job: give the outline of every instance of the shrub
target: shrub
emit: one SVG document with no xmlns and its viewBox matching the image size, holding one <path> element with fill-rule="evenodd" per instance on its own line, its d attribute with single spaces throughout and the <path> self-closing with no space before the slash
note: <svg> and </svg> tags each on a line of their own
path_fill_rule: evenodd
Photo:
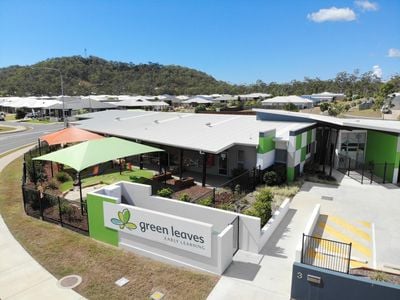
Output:
<svg viewBox="0 0 400 300">
<path fill-rule="evenodd" d="M 321 112 L 327 111 L 331 105 L 329 104 L 331 103 L 325 102 L 323 103 L 321 103 L 319 107 L 320 107 Z"/>
<path fill-rule="evenodd" d="M 277 176 L 277 185 L 279 185 L 285 182 L 286 182 L 286 165 L 278 164 L 273 166 L 273 171 L 275 171 Z"/>
<path fill-rule="evenodd" d="M 58 181 L 53 178 L 53 179 L 50 180 L 47 185 L 48 188 L 54 190 L 58 189 L 59 185 Z"/>
<path fill-rule="evenodd" d="M 191 198 L 187 193 L 183 193 L 185 194 L 182 194 L 179 196 L 179 200 L 182 201 L 186 202 L 190 202 Z"/>
<path fill-rule="evenodd" d="M 16 110 L 16 114 L 15 118 L 18 119 L 23 119 L 25 117 L 25 113 L 23 109 L 18 109 Z"/>
<path fill-rule="evenodd" d="M 263 188 L 265 189 L 261 189 L 256 196 L 256 202 L 271 202 L 273 199 L 273 195 L 270 189 L 268 188 Z"/>
<path fill-rule="evenodd" d="M 206 110 L 206 106 L 204 104 L 200 104 L 196 106 L 195 109 L 195 113 L 197 113 L 202 112 Z"/>
<path fill-rule="evenodd" d="M 388 281 L 388 277 L 387 274 L 381 271 L 376 271 L 371 277 L 371 279 L 378 281 L 384 281 L 384 282 Z"/>
<path fill-rule="evenodd" d="M 261 190 L 260 190 L 258 194 L 256 196 L 256 200 L 251 208 L 247 209 L 244 213 L 247 215 L 258 217 L 261 219 L 261 226 L 264 226 L 268 221 L 272 215 L 272 206 L 273 195 L 270 189 L 266 188 Z"/>
<path fill-rule="evenodd" d="M 71 220 L 74 213 L 73 207 L 70 205 L 68 201 L 64 200 L 63 199 L 60 203 L 60 211 L 63 216 L 66 215 L 69 220 Z"/>
<path fill-rule="evenodd" d="M 157 191 L 157 195 L 163 197 L 167 198 L 171 198 L 172 195 L 174 191 L 172 189 L 168 188 L 164 188 L 162 189 L 161 189 Z"/>
<path fill-rule="evenodd" d="M 283 109 L 289 111 L 298 112 L 299 110 L 297 106 L 292 103 L 289 103 L 285 104 Z"/>
<path fill-rule="evenodd" d="M 208 198 L 204 198 L 200 200 L 199 200 L 198 204 L 205 206 L 212 206 L 213 202 L 213 199 L 210 197 L 206 197 Z"/>
<path fill-rule="evenodd" d="M 56 177 L 59 182 L 62 183 L 69 181 L 73 180 L 72 179 L 70 175 L 68 173 L 64 172 L 60 172 L 56 174 Z"/>
<path fill-rule="evenodd" d="M 263 178 L 264 182 L 268 185 L 271 186 L 276 185 L 278 181 L 278 177 L 276 172 L 274 171 L 268 171 L 264 174 Z"/>
<path fill-rule="evenodd" d="M 218 208 L 229 211 L 235 211 L 235 206 L 233 204 L 229 203 L 224 203 L 220 205 L 219 206 Z"/>
<path fill-rule="evenodd" d="M 138 176 L 132 175 L 129 176 L 129 177 L 132 182 L 139 183 L 144 183 L 146 182 L 146 178 Z"/>
</svg>

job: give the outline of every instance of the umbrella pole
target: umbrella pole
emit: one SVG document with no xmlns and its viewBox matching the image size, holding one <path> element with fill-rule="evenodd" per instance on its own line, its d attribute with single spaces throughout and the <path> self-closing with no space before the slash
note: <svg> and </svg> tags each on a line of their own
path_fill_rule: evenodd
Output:
<svg viewBox="0 0 400 300">
<path fill-rule="evenodd" d="M 81 213 L 83 216 L 83 204 L 82 189 L 81 174 L 82 173 L 78 172 L 78 181 L 80 193 L 80 201 Z"/>
</svg>

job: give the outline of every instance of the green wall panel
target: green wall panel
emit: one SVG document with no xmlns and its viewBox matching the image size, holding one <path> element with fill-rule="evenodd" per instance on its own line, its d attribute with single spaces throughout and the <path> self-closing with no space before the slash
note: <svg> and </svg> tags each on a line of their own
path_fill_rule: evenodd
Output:
<svg viewBox="0 0 400 300">
<path fill-rule="evenodd" d="M 293 181 L 295 176 L 294 177 L 295 173 L 295 168 L 293 167 L 288 167 L 287 170 L 287 180 L 288 182 L 292 182 Z"/>
<path fill-rule="evenodd" d="M 305 148 L 304 146 L 301 150 L 301 162 L 305 161 L 306 159 L 306 155 L 307 145 Z"/>
<path fill-rule="evenodd" d="M 302 134 L 300 134 L 296 136 L 296 150 L 297 150 L 301 148 L 302 140 Z"/>
<path fill-rule="evenodd" d="M 103 202 L 117 203 L 114 200 L 102 197 L 101 195 L 96 195 L 88 194 L 87 199 L 87 203 L 89 226 L 89 233 L 92 238 L 96 239 L 115 246 L 118 246 L 119 242 L 119 238 L 118 231 L 108 228 L 104 226 L 104 219 Z"/>
<path fill-rule="evenodd" d="M 273 141 L 274 135 L 268 135 L 270 136 L 260 137 L 259 138 L 259 144 L 257 150 L 258 153 L 263 154 L 273 150 L 275 150 L 275 142 Z"/>
<path fill-rule="evenodd" d="M 308 130 L 310 131 L 307 131 L 307 144 L 310 144 L 312 141 L 312 130 Z"/>
<path fill-rule="evenodd" d="M 376 163 L 375 174 L 380 177 L 383 177 L 384 172 L 384 168 L 383 164 L 386 162 L 391 165 L 387 165 L 387 170 L 386 181 L 392 181 L 393 175 L 393 169 L 397 166 L 395 166 L 397 155 L 397 136 L 386 133 L 375 131 L 371 131 L 369 130 L 367 134 L 367 141 L 365 161 L 367 163 L 372 162 Z"/>
</svg>

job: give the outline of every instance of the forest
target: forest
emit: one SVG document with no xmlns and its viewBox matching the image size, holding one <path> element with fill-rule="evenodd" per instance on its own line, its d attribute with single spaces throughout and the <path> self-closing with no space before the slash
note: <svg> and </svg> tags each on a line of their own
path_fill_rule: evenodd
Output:
<svg viewBox="0 0 400 300">
<path fill-rule="evenodd" d="M 190 95 L 219 93 L 235 95 L 256 92 L 270 93 L 274 96 L 295 94 L 302 95 L 326 91 L 344 93 L 349 97 L 369 97 L 377 95 L 385 85 L 386 92 L 400 91 L 400 75 L 394 75 L 389 82 L 385 84 L 371 72 L 361 74 L 357 69 L 351 73 L 345 72 L 338 73 L 335 78 L 325 80 L 305 77 L 302 81 L 296 80 L 287 83 L 265 82 L 258 80 L 254 83 L 245 85 L 233 84 L 218 80 L 203 72 L 178 65 L 163 65 L 156 63 L 139 64 L 110 61 L 94 56 L 85 57 L 79 56 L 71 56 L 48 59 L 29 66 L 11 66 L 0 69 L 0 96 L 26 96 L 61 95 L 60 73 L 62 75 L 64 95 L 112 94 L 116 95 L 125 94 L 160 95 L 164 94 L 177 95 L 183 94 Z"/>
</svg>

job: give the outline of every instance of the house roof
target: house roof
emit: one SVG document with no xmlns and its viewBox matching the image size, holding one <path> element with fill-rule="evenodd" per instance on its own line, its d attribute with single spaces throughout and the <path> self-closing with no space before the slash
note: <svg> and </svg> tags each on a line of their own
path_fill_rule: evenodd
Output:
<svg viewBox="0 0 400 300">
<path fill-rule="evenodd" d="M 391 132 L 400 134 L 400 121 L 384 120 L 372 119 L 350 118 L 341 118 L 305 113 L 284 111 L 282 110 L 254 109 L 252 110 L 256 111 L 258 115 L 259 113 L 267 115 L 266 120 L 269 114 L 271 120 L 281 120 L 303 122 L 322 122 L 335 125 L 346 127 L 351 127 L 363 129 L 377 130 L 382 131 Z"/>
<path fill-rule="evenodd" d="M 290 96 L 278 96 L 273 98 L 267 99 L 262 101 L 262 104 L 284 103 L 291 103 L 295 104 L 304 103 L 313 103 L 313 101 L 308 99 L 303 98 L 299 96 L 292 95 Z"/>
<path fill-rule="evenodd" d="M 293 130 L 297 130 L 308 127 L 315 123 L 309 122 L 269 122 L 257 120 L 255 116 L 212 114 L 201 114 L 166 112 L 127 111 L 113 110 L 114 111 L 100 112 L 88 114 L 82 116 L 90 119 L 82 120 L 76 123 L 78 127 L 95 132 L 158 144 L 212 153 L 219 153 L 235 145 L 243 145 L 257 147 L 259 138 L 259 133 L 276 129 L 276 137 L 286 140 L 289 138 L 289 132 Z"/>
</svg>

